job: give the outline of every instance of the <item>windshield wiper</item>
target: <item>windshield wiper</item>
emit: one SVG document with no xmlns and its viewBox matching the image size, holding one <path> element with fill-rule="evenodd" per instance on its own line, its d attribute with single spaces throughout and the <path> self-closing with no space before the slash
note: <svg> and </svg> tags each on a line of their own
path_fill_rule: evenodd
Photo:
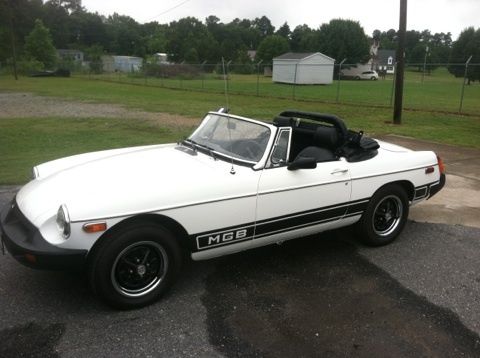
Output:
<svg viewBox="0 0 480 358">
<path fill-rule="evenodd" d="M 196 153 L 199 147 L 207 150 L 207 151 L 211 157 L 215 160 L 217 159 L 214 152 L 214 149 L 207 145 L 203 144 L 201 144 L 191 139 L 187 139 L 181 142 L 183 143 L 181 144 L 188 143 Z"/>
</svg>

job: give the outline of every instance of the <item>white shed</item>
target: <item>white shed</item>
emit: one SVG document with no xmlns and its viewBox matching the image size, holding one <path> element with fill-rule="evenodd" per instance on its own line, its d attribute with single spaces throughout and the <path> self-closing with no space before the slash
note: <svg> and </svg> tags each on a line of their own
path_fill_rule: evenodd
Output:
<svg viewBox="0 0 480 358">
<path fill-rule="evenodd" d="M 331 84 L 333 81 L 334 66 L 335 60 L 319 52 L 313 53 L 293 53 L 289 52 L 273 59 L 273 82 L 289 83 L 296 84 Z"/>
<path fill-rule="evenodd" d="M 136 72 L 140 70 L 143 62 L 143 59 L 139 57 L 127 56 L 112 56 L 106 55 L 102 57 L 103 71 L 108 72 Z"/>
</svg>

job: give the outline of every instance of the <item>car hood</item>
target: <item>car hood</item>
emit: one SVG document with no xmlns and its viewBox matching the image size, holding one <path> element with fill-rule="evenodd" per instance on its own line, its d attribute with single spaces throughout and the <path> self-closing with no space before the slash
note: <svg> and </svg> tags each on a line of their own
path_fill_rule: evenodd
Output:
<svg viewBox="0 0 480 358">
<path fill-rule="evenodd" d="M 146 212 L 150 212 L 212 200 L 227 198 L 237 195 L 253 195 L 256 188 L 250 168 L 236 166 L 236 175 L 230 175 L 231 164 L 201 153 L 195 154 L 191 150 L 171 144 L 167 145 L 130 148 L 85 154 L 43 164 L 36 167 L 39 177 L 25 185 L 19 192 L 16 199 L 20 209 L 34 225 L 39 226 L 48 219 L 55 215 L 60 205 L 65 204 L 72 221 L 84 221 L 112 217 L 126 216 Z"/>
</svg>

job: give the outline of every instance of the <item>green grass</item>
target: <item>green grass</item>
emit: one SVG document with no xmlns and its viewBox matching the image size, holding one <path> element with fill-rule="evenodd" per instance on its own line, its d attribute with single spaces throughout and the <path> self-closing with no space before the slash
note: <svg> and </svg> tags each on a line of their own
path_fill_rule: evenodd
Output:
<svg viewBox="0 0 480 358">
<path fill-rule="evenodd" d="M 15 118 L 15 119 L 0 119 L 0 152 L 2 153 L 0 177 L 0 184 L 14 184 L 23 183 L 29 180 L 31 176 L 31 169 L 34 165 L 61 157 L 87 152 L 119 147 L 154 144 L 165 142 L 173 142 L 189 133 L 190 128 L 176 129 L 155 125 L 146 121 L 139 121 L 97 118 L 76 119 L 66 118 Z"/>
<path fill-rule="evenodd" d="M 367 81 L 341 80 L 339 89 L 337 80 L 331 85 L 310 85 L 294 86 L 287 84 L 272 83 L 271 77 L 252 75 L 233 75 L 229 77 L 228 87 L 231 94 L 243 94 L 256 95 L 257 91 L 260 96 L 328 102 L 336 102 L 338 89 L 339 103 L 350 104 L 363 104 L 389 107 L 392 102 L 393 76 L 387 76 L 385 80 L 373 81 Z M 462 79 L 453 77 L 445 68 L 440 68 L 425 76 L 422 83 L 422 73 L 414 71 L 407 71 L 405 77 L 404 108 L 437 111 L 457 112 L 459 108 L 462 88 Z M 195 79 L 188 80 L 182 79 L 168 79 L 136 77 L 118 73 L 93 76 L 88 78 L 101 80 L 160 87 L 222 93 L 224 89 L 224 83 L 220 76 L 208 74 Z M 475 115 L 480 115 L 480 87 L 477 83 L 465 87 L 465 91 L 462 112 Z"/>
<path fill-rule="evenodd" d="M 13 119 L 0 119 L 0 184 L 24 183 L 29 178 L 31 166 L 49 160 L 67 155 L 97 150 L 135 145 L 170 142 L 178 140 L 188 134 L 192 128 L 176 127 L 146 121 L 97 118 L 80 119 L 62 118 L 17 118 Z M 404 111 L 402 125 L 398 127 L 388 123 L 392 117 L 392 108 L 329 103 L 239 95 L 229 95 L 229 105 L 233 113 L 259 119 L 270 120 L 277 114 L 285 109 L 294 108 L 306 111 L 333 113 L 343 118 L 351 129 L 363 129 L 370 135 L 394 133 L 449 144 L 479 148 L 480 114 L 466 116 L 439 112 L 423 111 Z M 125 84 L 76 78 L 30 78 L 22 77 L 17 81 L 10 77 L 0 76 L 0 91 L 30 92 L 50 96 L 76 100 L 119 104 L 146 111 L 172 113 L 200 119 L 205 112 L 225 105 L 225 95 L 218 93 L 174 90 L 150 86 Z M 352 85 L 375 85 L 382 82 L 371 83 L 372 82 L 352 82 Z M 317 86 L 308 86 L 312 90 Z"/>
</svg>

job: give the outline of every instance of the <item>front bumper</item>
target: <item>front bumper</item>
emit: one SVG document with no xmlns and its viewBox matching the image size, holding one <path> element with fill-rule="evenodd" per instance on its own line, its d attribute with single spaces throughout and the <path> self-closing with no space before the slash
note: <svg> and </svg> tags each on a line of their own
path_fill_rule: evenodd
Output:
<svg viewBox="0 0 480 358">
<path fill-rule="evenodd" d="M 10 253 L 16 260 L 25 265 L 34 268 L 56 270 L 78 270 L 84 267 L 86 260 L 87 250 L 63 249 L 48 243 L 42 236 L 39 230 L 32 224 L 28 220 L 21 212 L 14 200 L 11 204 L 6 206 L 0 214 L 0 234 L 2 242 Z"/>
</svg>

